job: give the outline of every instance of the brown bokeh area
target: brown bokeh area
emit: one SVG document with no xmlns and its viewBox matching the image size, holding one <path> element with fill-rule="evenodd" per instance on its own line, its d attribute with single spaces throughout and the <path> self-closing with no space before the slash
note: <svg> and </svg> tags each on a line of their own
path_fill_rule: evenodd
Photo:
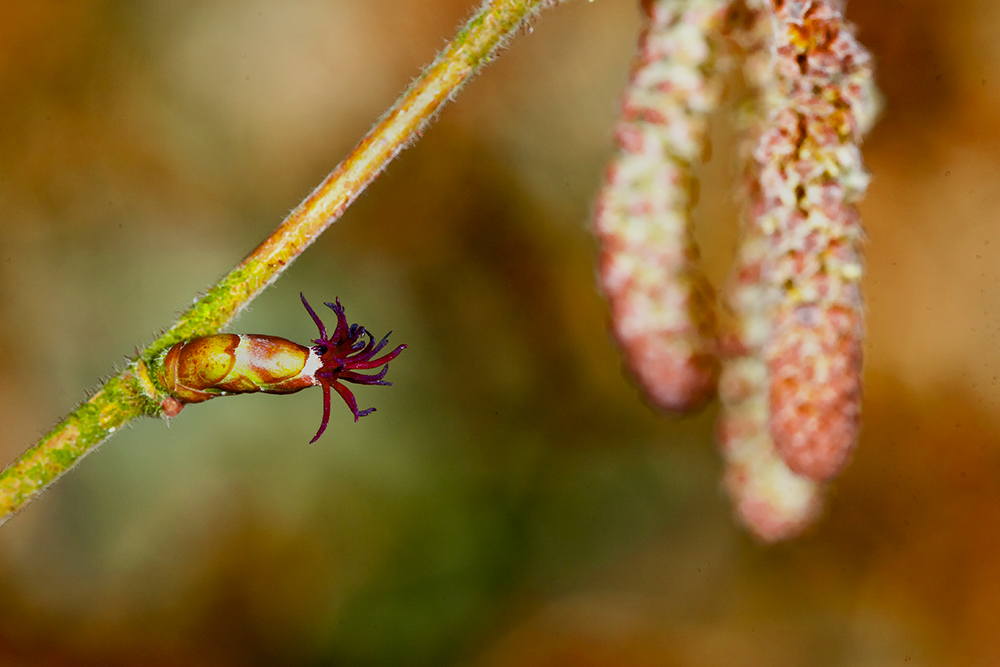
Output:
<svg viewBox="0 0 1000 667">
<path fill-rule="evenodd" d="M 632 2 L 568 0 L 520 35 L 319 241 L 231 329 L 308 341 L 314 334 L 297 292 L 316 302 L 341 298 L 349 318 L 410 347 L 388 371 L 394 387 L 358 387 L 359 405 L 379 410 L 357 423 L 337 405 L 325 437 L 308 446 L 320 419 L 320 395 L 244 396 L 191 406 L 169 424 L 147 419 L 115 437 L 0 530 L 0 665 L 419 665 L 526 666 L 991 665 L 1000 663 L 1000 10 L 987 0 L 852 2 L 847 12 L 876 58 L 886 109 L 863 149 L 874 179 L 861 209 L 868 234 L 864 431 L 854 462 L 833 486 L 825 517 L 804 539 L 770 548 L 756 544 L 731 519 L 712 436 L 715 407 L 688 419 L 669 419 L 646 408 L 622 372 L 595 284 L 589 219 L 637 32 L 640 12 Z M 13 459 L 256 244 L 330 171 L 473 8 L 468 0 L 130 2 L 40 0 L 3 3 L 0 54 L 0 456 Z M 734 141 L 724 113 L 714 122 L 712 159 L 702 168 L 698 231 L 712 278 L 723 278 L 735 243 Z"/>
</svg>

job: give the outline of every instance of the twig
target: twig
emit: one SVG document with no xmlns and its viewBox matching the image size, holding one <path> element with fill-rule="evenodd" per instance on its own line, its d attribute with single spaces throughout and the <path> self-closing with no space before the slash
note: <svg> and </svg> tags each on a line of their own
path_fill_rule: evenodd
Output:
<svg viewBox="0 0 1000 667">
<path fill-rule="evenodd" d="M 112 378 L 0 474 L 0 525 L 124 425 L 140 415 L 159 416 L 166 396 L 151 376 L 149 363 L 176 342 L 220 331 L 328 228 L 401 150 L 418 137 L 435 115 L 526 21 L 542 8 L 556 4 L 561 0 L 489 0 L 483 3 L 450 43 L 400 97 L 344 161 L 249 256 L 207 292 L 164 333 L 143 350 L 120 374 Z"/>
</svg>

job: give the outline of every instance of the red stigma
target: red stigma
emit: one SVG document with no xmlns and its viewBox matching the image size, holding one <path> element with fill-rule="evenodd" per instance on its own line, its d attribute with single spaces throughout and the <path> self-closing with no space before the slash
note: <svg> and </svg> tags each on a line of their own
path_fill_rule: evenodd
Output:
<svg viewBox="0 0 1000 667">
<path fill-rule="evenodd" d="M 321 358 L 322 366 L 314 375 L 324 394 L 323 416 L 320 428 L 310 442 L 315 442 L 324 432 L 328 423 L 330 411 L 330 389 L 335 390 L 351 410 L 357 422 L 360 417 L 368 415 L 375 411 L 375 407 L 359 410 L 355 396 L 342 382 L 370 385 L 392 385 L 383 379 L 388 369 L 387 364 L 402 352 L 407 346 L 402 344 L 380 357 L 375 356 L 388 344 L 389 332 L 376 344 L 374 336 L 363 327 L 357 324 L 348 325 L 344 309 L 337 298 L 334 303 L 324 303 L 337 314 L 337 326 L 328 338 L 326 327 L 308 303 L 304 295 L 300 293 L 301 300 L 318 328 L 319 334 L 312 348 Z M 381 366 L 385 366 L 379 373 L 367 374 L 356 371 L 376 369 Z"/>
</svg>

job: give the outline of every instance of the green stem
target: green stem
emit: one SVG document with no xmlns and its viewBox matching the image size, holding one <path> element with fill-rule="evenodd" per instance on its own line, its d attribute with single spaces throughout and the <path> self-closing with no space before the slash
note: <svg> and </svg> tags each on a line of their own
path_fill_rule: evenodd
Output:
<svg viewBox="0 0 1000 667">
<path fill-rule="evenodd" d="M 400 151 L 416 139 L 441 108 L 535 12 L 560 0 L 489 0 L 483 3 L 450 43 L 400 97 L 342 163 L 251 254 L 206 293 L 166 331 L 141 352 L 122 373 L 107 381 L 91 398 L 76 409 L 0 474 L 0 525 L 126 423 L 141 415 L 160 416 L 166 395 L 149 374 L 147 364 L 154 364 L 157 356 L 176 342 L 220 331 L 328 228 Z"/>
</svg>

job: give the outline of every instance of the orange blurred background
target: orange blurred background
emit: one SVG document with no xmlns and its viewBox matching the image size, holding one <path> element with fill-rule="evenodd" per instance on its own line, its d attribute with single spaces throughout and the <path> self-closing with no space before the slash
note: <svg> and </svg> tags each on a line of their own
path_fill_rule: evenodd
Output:
<svg viewBox="0 0 1000 667">
<path fill-rule="evenodd" d="M 874 180 L 861 210 L 869 233 L 865 430 L 854 463 L 834 486 L 825 518 L 806 538 L 773 548 L 758 545 L 732 522 L 712 438 L 715 407 L 692 419 L 667 419 L 646 408 L 621 372 L 595 285 L 589 218 L 639 25 L 635 2 L 574 0 L 543 15 L 442 113 L 439 120 L 231 329 L 307 341 L 315 335 L 297 292 L 316 302 L 341 297 L 350 319 L 411 347 L 390 367 L 394 388 L 358 387 L 359 404 L 380 411 L 356 424 L 339 404 L 323 440 L 307 445 L 320 420 L 320 393 L 236 397 L 189 408 L 169 424 L 147 419 L 107 443 L 0 531 L 0 665 L 237 665 L 254 664 L 631 666 L 1000 665 L 1000 105 L 1000 5 L 984 0 L 854 1 L 847 12 L 877 59 L 886 108 L 864 149 Z M 2 3 L 0 70 L 0 456 L 11 461 L 254 246 L 332 169 L 473 8 L 471 0 L 337 0 L 166 2 L 40 0 Z M 736 235 L 733 134 L 722 114 L 713 129 L 713 158 L 701 171 L 700 236 L 713 278 L 724 277 Z"/>
</svg>

